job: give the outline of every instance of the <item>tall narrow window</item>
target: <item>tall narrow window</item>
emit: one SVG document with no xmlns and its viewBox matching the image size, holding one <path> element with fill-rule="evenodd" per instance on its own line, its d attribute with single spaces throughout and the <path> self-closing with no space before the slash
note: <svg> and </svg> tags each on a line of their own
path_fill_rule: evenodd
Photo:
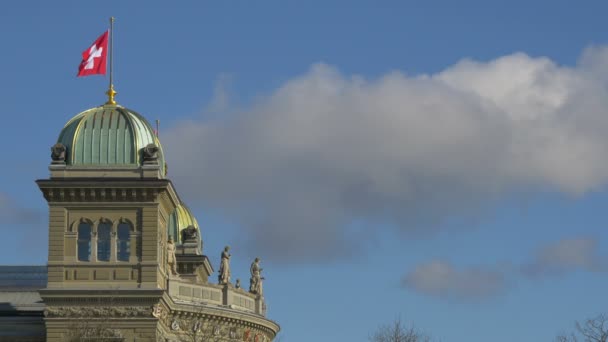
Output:
<svg viewBox="0 0 608 342">
<path fill-rule="evenodd" d="M 83 222 L 79 224 L 78 229 L 78 261 L 90 261 L 91 243 L 91 224 Z"/>
<path fill-rule="evenodd" d="M 111 235 L 111 223 L 99 223 L 97 231 L 98 231 L 97 250 L 97 261 L 110 261 Z"/>
<path fill-rule="evenodd" d="M 119 223 L 117 231 L 117 257 L 119 261 L 129 261 L 130 251 L 131 246 L 130 245 L 130 234 L 131 228 L 129 224 L 125 223 Z"/>
</svg>

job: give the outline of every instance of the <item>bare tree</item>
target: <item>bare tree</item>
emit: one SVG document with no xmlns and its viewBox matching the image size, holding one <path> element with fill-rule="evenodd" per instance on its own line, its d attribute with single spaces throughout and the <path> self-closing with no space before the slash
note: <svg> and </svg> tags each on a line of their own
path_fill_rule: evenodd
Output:
<svg viewBox="0 0 608 342">
<path fill-rule="evenodd" d="M 67 341 L 72 342 L 120 342 L 124 341 L 122 334 L 118 331 L 110 328 L 108 322 L 93 322 L 86 320 L 71 324 L 66 339 Z"/>
<path fill-rule="evenodd" d="M 608 342 L 608 316 L 601 314 L 593 318 L 587 319 L 584 323 L 576 322 L 575 324 L 576 332 L 568 334 L 563 334 L 556 337 L 555 342 Z"/>
<path fill-rule="evenodd" d="M 121 342 L 125 340 L 120 330 L 114 329 L 112 325 L 112 321 L 108 319 L 110 317 L 101 318 L 85 317 L 75 318 L 71 319 L 68 329 L 68 332 L 65 337 L 67 341 L 72 342 Z M 96 307 L 111 307 L 116 305 L 115 301 L 120 293 L 118 287 L 112 287 L 108 292 L 111 296 L 104 298 L 96 298 Z"/>
<path fill-rule="evenodd" d="M 429 336 L 421 332 L 412 326 L 406 327 L 399 317 L 390 324 L 381 326 L 369 337 L 369 342 L 428 342 L 431 340 Z"/>
</svg>

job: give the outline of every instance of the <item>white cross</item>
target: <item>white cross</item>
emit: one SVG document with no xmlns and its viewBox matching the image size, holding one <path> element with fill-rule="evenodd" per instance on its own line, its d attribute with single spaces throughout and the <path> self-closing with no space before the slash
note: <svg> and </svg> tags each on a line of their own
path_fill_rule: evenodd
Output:
<svg viewBox="0 0 608 342">
<path fill-rule="evenodd" d="M 90 48 L 89 55 L 86 65 L 85 65 L 84 69 L 93 69 L 94 65 L 94 58 L 98 57 L 102 57 L 101 56 L 103 50 L 103 46 L 98 48 L 96 44 L 95 44 Z"/>
</svg>

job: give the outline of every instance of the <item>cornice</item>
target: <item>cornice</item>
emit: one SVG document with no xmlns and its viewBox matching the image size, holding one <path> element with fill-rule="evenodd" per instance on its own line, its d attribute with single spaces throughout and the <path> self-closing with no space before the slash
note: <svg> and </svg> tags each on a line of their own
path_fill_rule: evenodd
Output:
<svg viewBox="0 0 608 342">
<path fill-rule="evenodd" d="M 134 184 L 130 183 L 116 184 L 101 183 L 97 184 L 93 183 L 84 184 L 64 183 L 46 183 L 38 182 L 43 195 L 48 202 L 130 202 L 155 202 L 159 194 L 165 190 L 166 185 L 154 184 Z"/>
<path fill-rule="evenodd" d="M 114 289 L 110 288 L 106 289 L 83 289 L 73 288 L 51 289 L 45 288 L 38 291 L 46 304 L 52 304 L 53 301 L 72 301 L 95 302 L 95 303 L 106 300 L 117 301 L 127 301 L 137 299 L 153 299 L 157 300 L 162 297 L 165 291 L 161 289 Z"/>
<path fill-rule="evenodd" d="M 104 178 L 70 178 L 68 179 L 44 179 L 36 181 L 45 198 L 49 203 L 60 202 L 101 202 L 122 203 L 145 202 L 156 202 L 175 207 L 180 203 L 179 197 L 175 190 L 173 185 L 170 180 L 164 179 L 126 179 Z"/>
</svg>

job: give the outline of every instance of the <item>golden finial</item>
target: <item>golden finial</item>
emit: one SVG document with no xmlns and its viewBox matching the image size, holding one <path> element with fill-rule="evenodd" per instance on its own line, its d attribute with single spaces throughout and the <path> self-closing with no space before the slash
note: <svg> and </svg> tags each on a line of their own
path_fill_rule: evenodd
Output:
<svg viewBox="0 0 608 342">
<path fill-rule="evenodd" d="M 106 103 L 106 104 L 111 105 L 116 105 L 116 102 L 114 98 L 117 93 L 114 89 L 113 84 L 110 84 L 110 86 L 107 92 L 106 93 L 108 96 L 108 100 Z"/>
</svg>

